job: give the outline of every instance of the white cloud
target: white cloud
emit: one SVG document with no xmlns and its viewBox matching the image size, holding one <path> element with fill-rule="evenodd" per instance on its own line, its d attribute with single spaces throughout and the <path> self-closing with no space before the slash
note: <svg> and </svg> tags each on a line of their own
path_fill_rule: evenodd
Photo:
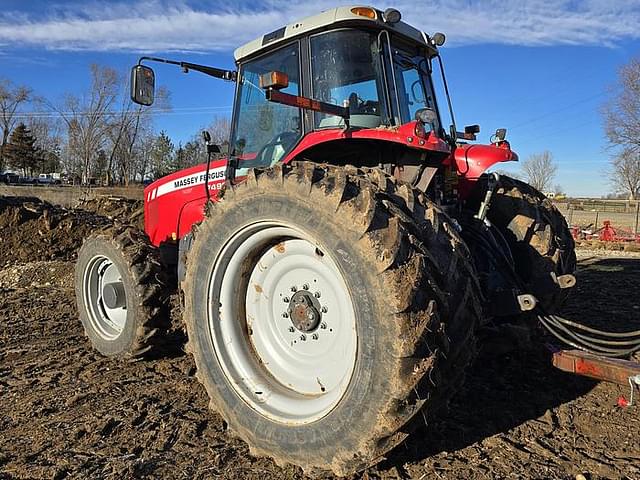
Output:
<svg viewBox="0 0 640 480">
<path fill-rule="evenodd" d="M 37 17 L 22 12 L 6 12 L 0 15 L 0 43 L 12 46 L 25 45 L 57 50 L 122 51 L 150 52 L 159 51 L 229 51 L 241 44 L 292 21 L 336 5 L 328 0 L 320 0 L 312 3 L 299 0 L 269 0 L 256 7 L 239 7 L 221 2 L 211 9 L 195 8 L 184 2 L 167 3 L 160 0 L 139 0 L 129 3 L 114 3 L 77 4 L 76 10 L 61 7 L 39 12 Z M 441 0 L 425 2 L 399 0 L 393 5 L 402 12 L 406 21 L 428 32 L 441 31 L 447 34 L 449 46 L 489 43 L 538 46 L 557 45 L 615 45 L 624 40 L 640 38 L 640 3 L 636 0 L 587 0 L 580 2 L 569 0 L 530 0 L 525 2 L 501 0 Z M 387 5 L 374 1 L 382 8 Z"/>
</svg>

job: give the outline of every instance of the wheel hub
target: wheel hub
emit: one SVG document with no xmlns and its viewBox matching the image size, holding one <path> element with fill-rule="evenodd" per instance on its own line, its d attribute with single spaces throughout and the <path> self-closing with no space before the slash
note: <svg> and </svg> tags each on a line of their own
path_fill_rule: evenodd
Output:
<svg viewBox="0 0 640 480">
<path fill-rule="evenodd" d="M 124 286 L 121 282 L 111 282 L 113 283 L 108 283 L 103 286 L 102 295 L 105 306 L 110 309 L 114 309 L 124 307 L 126 304 L 126 296 Z"/>
<path fill-rule="evenodd" d="M 298 330 L 305 333 L 313 331 L 319 326 L 321 319 L 321 314 L 316 305 L 317 301 L 309 292 L 302 290 L 294 294 L 292 298 L 288 309 L 288 313 L 291 319 L 293 326 Z"/>
</svg>

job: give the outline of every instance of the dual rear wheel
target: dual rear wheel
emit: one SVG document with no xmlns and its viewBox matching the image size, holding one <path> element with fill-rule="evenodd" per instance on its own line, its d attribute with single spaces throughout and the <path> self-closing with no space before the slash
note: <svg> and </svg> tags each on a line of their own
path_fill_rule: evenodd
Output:
<svg viewBox="0 0 640 480">
<path fill-rule="evenodd" d="M 422 423 L 441 409 L 461 382 L 464 368 L 474 354 L 474 331 L 479 313 L 477 285 L 467 250 L 447 217 L 417 192 L 379 172 L 303 164 L 253 171 L 246 182 L 226 191 L 221 201 L 210 206 L 204 222 L 195 229 L 183 288 L 185 295 L 185 320 L 189 338 L 188 351 L 193 354 L 200 378 L 211 398 L 213 408 L 221 413 L 233 431 L 248 443 L 253 454 L 273 457 L 278 463 L 292 463 L 310 471 L 332 470 L 338 474 L 352 473 L 377 462 L 389 450 L 404 440 L 417 422 Z"/>
</svg>

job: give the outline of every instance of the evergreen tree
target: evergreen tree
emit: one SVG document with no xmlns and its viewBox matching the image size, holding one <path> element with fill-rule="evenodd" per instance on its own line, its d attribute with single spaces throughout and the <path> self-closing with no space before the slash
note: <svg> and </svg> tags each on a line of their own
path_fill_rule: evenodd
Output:
<svg viewBox="0 0 640 480">
<path fill-rule="evenodd" d="M 13 168 L 20 169 L 22 173 L 32 175 L 37 166 L 40 161 L 40 156 L 38 150 L 35 146 L 36 139 L 32 135 L 29 129 L 21 122 L 11 134 L 9 141 L 5 148 L 5 155 L 8 165 Z"/>
<path fill-rule="evenodd" d="M 151 169 L 153 178 L 157 179 L 170 173 L 172 166 L 173 160 L 174 146 L 167 134 L 163 131 L 161 131 L 154 141 L 154 145 L 150 155 Z"/>
<path fill-rule="evenodd" d="M 183 147 L 181 141 L 176 149 L 174 157 L 171 168 L 172 171 L 177 171 L 183 169 L 187 166 L 187 153 Z"/>
<path fill-rule="evenodd" d="M 105 178 L 111 172 L 107 172 L 108 160 L 106 153 L 103 149 L 99 149 L 96 157 L 94 169 L 94 173 L 96 177 L 102 180 L 105 180 Z"/>
</svg>

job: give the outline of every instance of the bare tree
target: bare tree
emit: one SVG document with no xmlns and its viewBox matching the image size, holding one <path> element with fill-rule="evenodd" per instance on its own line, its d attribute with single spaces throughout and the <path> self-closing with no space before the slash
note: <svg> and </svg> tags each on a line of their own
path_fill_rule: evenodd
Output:
<svg viewBox="0 0 640 480">
<path fill-rule="evenodd" d="M 136 175 L 135 156 L 138 152 L 134 149 L 141 133 L 150 127 L 152 114 L 156 111 L 170 111 L 170 102 L 168 90 L 163 86 L 157 89 L 153 106 L 147 107 L 134 104 L 129 95 L 130 87 L 130 78 L 128 74 L 121 77 L 121 103 L 119 111 L 114 115 L 109 130 L 109 136 L 111 147 L 107 170 L 107 183 L 110 184 L 114 173 L 119 179 L 120 183 L 127 185 Z"/>
<path fill-rule="evenodd" d="M 630 200 L 634 200 L 640 197 L 640 153 L 631 148 L 627 148 L 617 155 L 612 160 L 612 169 L 610 173 L 611 181 L 616 191 L 625 194 Z"/>
<path fill-rule="evenodd" d="M 522 173 L 528 183 L 541 192 L 548 190 L 551 186 L 556 175 L 557 167 L 552 155 L 548 150 L 541 153 L 531 155 L 522 165 Z"/>
<path fill-rule="evenodd" d="M 226 117 L 215 117 L 208 127 L 199 130 L 193 134 L 189 141 L 183 146 L 184 162 L 187 166 L 192 166 L 205 163 L 208 157 L 202 136 L 202 130 L 208 131 L 211 136 L 211 143 L 219 145 L 223 154 L 219 155 L 223 157 L 226 153 L 230 132 L 230 120 Z"/>
<path fill-rule="evenodd" d="M 617 81 L 612 90 L 612 96 L 604 106 L 602 110 L 606 135 L 611 145 L 639 151 L 640 147 L 640 58 L 635 58 L 619 69 Z"/>
<path fill-rule="evenodd" d="M 41 172 L 50 173 L 58 170 L 63 140 L 63 131 L 64 127 L 59 118 L 53 118 L 45 116 L 32 116 L 26 123 L 36 140 L 35 145 L 37 149 L 41 164 Z"/>
<path fill-rule="evenodd" d="M 152 158 L 154 154 L 154 150 L 156 139 L 155 133 L 149 128 L 143 128 L 138 136 L 138 140 L 135 146 L 134 165 L 134 175 L 133 179 L 142 182 L 145 180 L 150 178 L 152 174 Z"/>
<path fill-rule="evenodd" d="M 619 69 L 617 81 L 612 90 L 612 96 L 604 106 L 602 110 L 606 135 L 609 141 L 610 146 L 616 148 L 617 153 L 611 160 L 610 180 L 616 191 L 634 199 L 640 195 L 640 58 L 635 58 Z"/>
<path fill-rule="evenodd" d="M 2 170 L 4 163 L 4 154 L 8 139 L 11 132 L 15 126 L 18 119 L 16 114 L 20 105 L 29 101 L 32 93 L 30 89 L 24 86 L 13 86 L 10 80 L 0 80 L 0 128 L 2 128 L 2 141 L 0 145 L 0 170 Z"/>
<path fill-rule="evenodd" d="M 230 127 L 231 127 L 229 118 L 225 117 L 216 117 L 212 122 L 207 129 L 211 136 L 212 142 L 219 145 L 223 145 L 228 143 L 229 139 L 230 131 Z"/>
<path fill-rule="evenodd" d="M 68 152 L 75 161 L 75 167 L 79 167 L 79 171 L 73 172 L 80 175 L 84 183 L 92 176 L 92 170 L 99 150 L 104 148 L 106 141 L 111 118 L 113 114 L 112 109 L 117 99 L 118 93 L 118 76 L 116 71 L 108 67 L 104 67 L 94 64 L 90 66 L 92 79 L 90 91 L 84 96 L 67 95 L 62 106 L 48 105 L 59 114 L 66 124 L 68 133 Z"/>
</svg>

